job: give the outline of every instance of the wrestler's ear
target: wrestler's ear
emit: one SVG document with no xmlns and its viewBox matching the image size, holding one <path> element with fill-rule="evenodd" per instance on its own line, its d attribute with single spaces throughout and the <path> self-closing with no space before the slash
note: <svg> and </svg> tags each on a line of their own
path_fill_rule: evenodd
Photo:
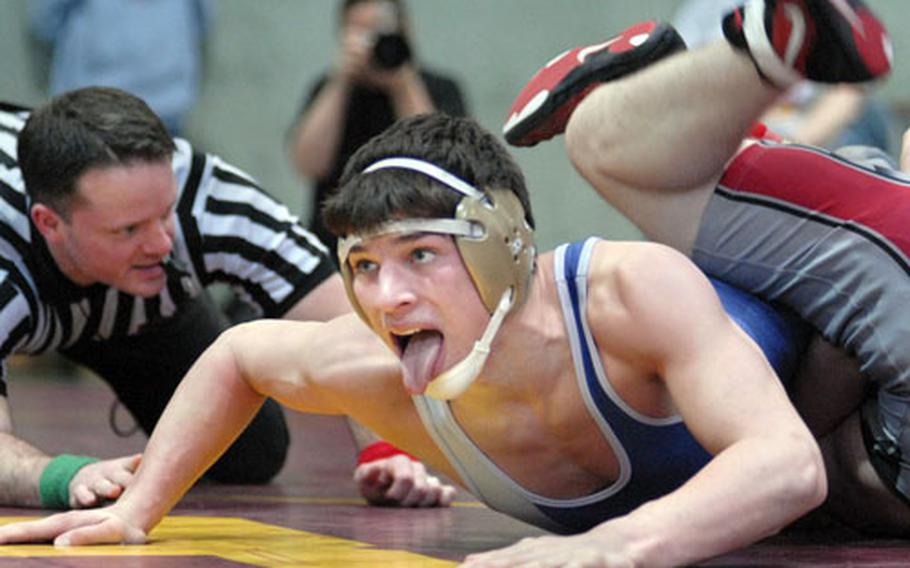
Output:
<svg viewBox="0 0 910 568">
<path fill-rule="evenodd" d="M 62 227 L 66 222 L 61 215 L 52 208 L 42 203 L 37 203 L 31 206 L 30 214 L 31 219 L 36 228 L 45 239 L 50 242 L 55 242 L 60 240 Z"/>
</svg>

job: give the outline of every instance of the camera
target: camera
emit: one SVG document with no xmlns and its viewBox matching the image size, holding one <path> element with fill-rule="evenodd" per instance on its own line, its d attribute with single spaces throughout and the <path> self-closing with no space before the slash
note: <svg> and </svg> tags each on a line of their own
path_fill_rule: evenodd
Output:
<svg viewBox="0 0 910 568">
<path fill-rule="evenodd" d="M 411 59 L 411 48 L 404 36 L 400 33 L 384 33 L 377 36 L 373 46 L 372 61 L 377 68 L 390 70 L 391 69 L 396 69 Z"/>
</svg>

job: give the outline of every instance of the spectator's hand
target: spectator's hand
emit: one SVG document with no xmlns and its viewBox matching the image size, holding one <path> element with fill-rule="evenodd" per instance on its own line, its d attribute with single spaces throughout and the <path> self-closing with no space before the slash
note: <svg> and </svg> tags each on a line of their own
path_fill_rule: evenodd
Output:
<svg viewBox="0 0 910 568">
<path fill-rule="evenodd" d="M 0 527 L 0 545 L 19 543 L 44 542 L 53 541 L 54 546 L 78 546 L 92 544 L 144 544 L 147 539 L 146 532 L 129 524 L 117 513 L 116 505 L 102 509 L 87 511 L 72 511 L 53 515 L 39 520 L 13 523 Z"/>
<path fill-rule="evenodd" d="M 424 465 L 403 454 L 399 454 L 361 464 L 355 469 L 354 477 L 361 494 L 369 504 L 378 506 L 419 507 L 446 507 L 450 505 L 456 493 L 455 487 L 442 483 L 437 477 L 428 474 Z"/>
<path fill-rule="evenodd" d="M 343 30 L 341 39 L 334 63 L 335 74 L 346 81 L 352 81 L 364 80 L 369 72 L 372 53 L 372 42 L 370 33 L 366 30 L 354 27 L 350 27 Z"/>
<path fill-rule="evenodd" d="M 95 462 L 80 469 L 72 479 L 69 486 L 70 498 L 70 506 L 75 509 L 95 507 L 106 501 L 116 500 L 130 483 L 141 460 L 141 454 L 136 454 L 131 456 Z"/>
</svg>

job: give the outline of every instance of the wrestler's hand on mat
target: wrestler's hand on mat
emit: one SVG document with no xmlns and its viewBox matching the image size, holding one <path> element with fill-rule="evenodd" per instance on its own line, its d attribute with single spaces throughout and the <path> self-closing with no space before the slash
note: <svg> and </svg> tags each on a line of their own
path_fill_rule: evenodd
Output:
<svg viewBox="0 0 910 568">
<path fill-rule="evenodd" d="M 445 507 L 450 505 L 457 491 L 453 486 L 442 483 L 439 478 L 428 473 L 423 463 L 414 460 L 404 453 L 359 464 L 354 473 L 354 479 L 357 484 L 361 494 L 369 504 L 376 506 L 421 507 Z"/>
<path fill-rule="evenodd" d="M 626 541 L 598 527 L 589 532 L 573 536 L 548 536 L 525 538 L 512 546 L 488 552 L 468 555 L 460 566 L 464 568 L 492 568 L 521 566 L 550 567 L 570 566 L 582 568 L 629 568 L 636 565 Z"/>
<path fill-rule="evenodd" d="M 70 482 L 70 507 L 75 509 L 95 507 L 106 501 L 112 501 L 117 499 L 132 480 L 141 460 L 141 453 L 126 457 L 100 461 L 85 466 L 79 470 Z"/>
<path fill-rule="evenodd" d="M 77 546 L 93 544 L 144 544 L 147 540 L 146 532 L 126 522 L 117 512 L 116 504 L 102 509 L 66 512 L 53 515 L 39 520 L 13 523 L 0 527 L 0 544 L 51 542 L 56 546 Z"/>
</svg>

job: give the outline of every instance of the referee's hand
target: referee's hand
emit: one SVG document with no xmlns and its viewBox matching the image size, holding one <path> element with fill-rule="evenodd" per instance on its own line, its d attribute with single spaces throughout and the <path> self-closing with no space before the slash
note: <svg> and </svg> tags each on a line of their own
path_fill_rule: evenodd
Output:
<svg viewBox="0 0 910 568">
<path fill-rule="evenodd" d="M 96 507 L 108 502 L 116 500 L 131 482 L 141 460 L 141 453 L 126 457 L 100 461 L 85 466 L 79 470 L 70 482 L 70 507 L 74 509 Z"/>
</svg>

